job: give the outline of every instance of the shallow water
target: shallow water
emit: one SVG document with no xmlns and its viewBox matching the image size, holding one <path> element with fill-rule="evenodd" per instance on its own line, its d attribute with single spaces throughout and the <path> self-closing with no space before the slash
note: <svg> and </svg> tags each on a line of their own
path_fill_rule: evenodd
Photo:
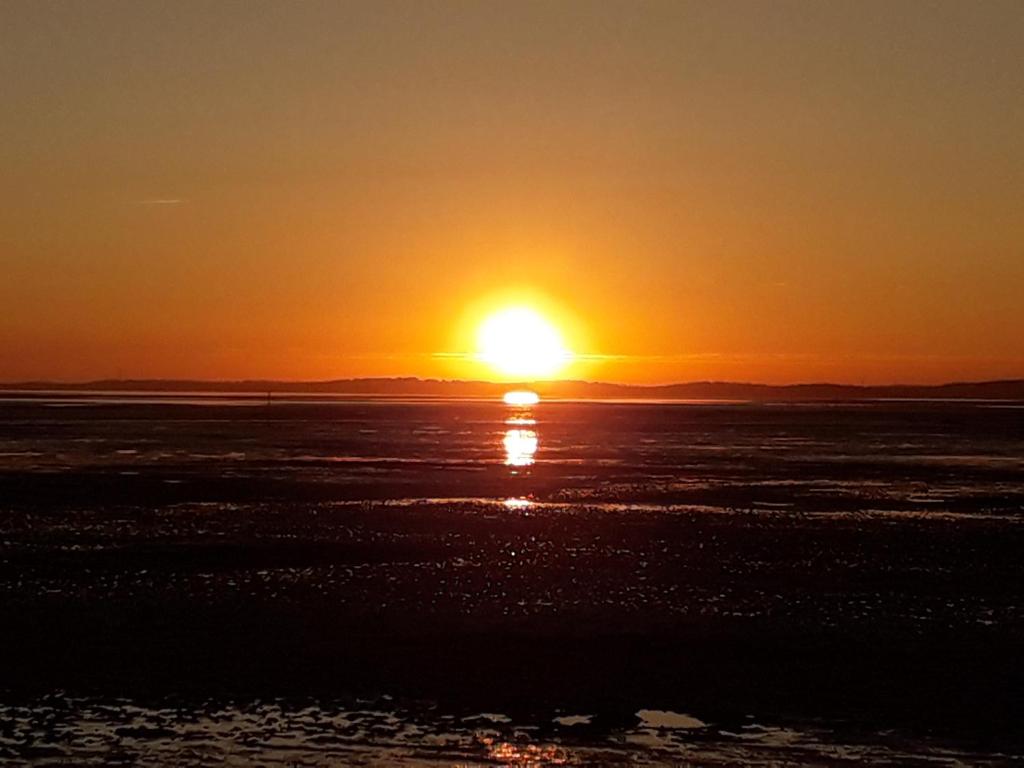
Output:
<svg viewBox="0 0 1024 768">
<path fill-rule="evenodd" d="M 528 409 L 477 401 L 339 401 L 105 400 L 64 396 L 57 402 L 0 400 L 0 621 L 0 653 L 11 662 L 0 680 L 0 755 L 16 764 L 511 764 L 832 764 L 838 762 L 996 764 L 1022 753 L 1017 721 L 1024 679 L 1018 651 L 1024 641 L 1024 412 L 983 403 L 731 404 L 544 403 Z"/>
<path fill-rule="evenodd" d="M 391 700 L 363 701 L 348 709 L 321 702 L 254 702 L 241 706 L 208 703 L 200 706 L 141 706 L 129 700 L 96 701 L 61 697 L 32 702 L 29 706 L 0 708 L 4 724 L 0 737 L 0 755 L 12 765 L 239 765 L 270 766 L 383 765 L 438 766 L 442 765 L 583 766 L 737 765 L 764 766 L 820 764 L 981 766 L 1000 764 L 1014 756 L 953 749 L 919 740 L 909 741 L 891 732 L 843 734 L 821 726 L 799 728 L 761 725 L 750 718 L 726 725 L 711 724 L 678 712 L 645 709 L 635 712 L 633 726 L 608 729 L 594 726 L 592 715 L 558 715 L 543 723 L 514 721 L 504 714 L 483 712 L 458 716 L 425 709 L 399 710 Z"/>
</svg>

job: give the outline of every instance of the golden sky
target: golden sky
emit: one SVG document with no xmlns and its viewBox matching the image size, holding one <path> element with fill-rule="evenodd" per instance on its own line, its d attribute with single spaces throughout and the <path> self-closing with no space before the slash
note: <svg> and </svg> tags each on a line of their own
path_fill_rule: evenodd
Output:
<svg viewBox="0 0 1024 768">
<path fill-rule="evenodd" d="M 131 377 L 312 379 L 377 375 L 487 377 L 490 371 L 464 356 L 485 313 L 511 300 L 539 308 L 559 327 L 569 348 L 583 356 L 564 375 L 633 382 L 692 380 L 913 382 L 1024 376 L 1024 3 L 1018 2 L 312 2 L 25 2 L 0 3 L 0 380 Z"/>
</svg>

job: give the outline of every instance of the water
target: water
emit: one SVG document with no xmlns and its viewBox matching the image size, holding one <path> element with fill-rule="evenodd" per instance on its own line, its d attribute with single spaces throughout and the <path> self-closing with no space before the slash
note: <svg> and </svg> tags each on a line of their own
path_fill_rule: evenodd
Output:
<svg viewBox="0 0 1024 768">
<path fill-rule="evenodd" d="M 129 700 L 96 701 L 64 698 L 35 701 L 31 707 L 4 709 L 7 726 L 0 741 L 13 765 L 226 765 L 279 766 L 314 765 L 379 765 L 648 766 L 688 764 L 770 766 L 807 764 L 936 765 L 999 765 L 1012 756 L 955 749 L 919 740 L 911 742 L 891 733 L 862 734 L 855 742 L 823 727 L 798 729 L 760 725 L 751 719 L 728 727 L 711 726 L 690 716 L 658 710 L 639 710 L 633 727 L 603 731 L 590 728 L 590 715 L 560 716 L 547 723 L 515 723 L 497 712 L 458 716 L 421 710 L 396 710 L 390 701 L 365 702 L 348 710 L 318 702 L 260 702 L 237 706 L 214 704 L 202 706 L 140 706 Z"/>
<path fill-rule="evenodd" d="M 955 402 L 791 404 L 546 403 L 525 407 L 478 401 L 345 399 L 327 401 L 63 396 L 0 401 L 0 613 L 2 658 L 10 661 L 0 683 L 0 757 L 15 764 L 438 764 L 583 765 L 873 763 L 999 764 L 1023 753 L 1017 726 L 1024 679 L 1018 651 L 1024 638 L 1024 580 L 1018 562 L 1024 538 L 1024 410 Z"/>
</svg>

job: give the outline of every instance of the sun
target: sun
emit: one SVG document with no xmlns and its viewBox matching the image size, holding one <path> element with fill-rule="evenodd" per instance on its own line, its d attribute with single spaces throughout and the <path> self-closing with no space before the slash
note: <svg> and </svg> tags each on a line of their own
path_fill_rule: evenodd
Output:
<svg viewBox="0 0 1024 768">
<path fill-rule="evenodd" d="M 489 365 L 497 372 L 507 377 L 525 380 L 543 379 L 555 376 L 570 362 L 572 355 L 564 346 L 561 335 L 554 325 L 536 311 L 528 307 L 513 307 L 500 310 L 487 317 L 480 326 L 477 337 L 478 359 Z"/>
</svg>

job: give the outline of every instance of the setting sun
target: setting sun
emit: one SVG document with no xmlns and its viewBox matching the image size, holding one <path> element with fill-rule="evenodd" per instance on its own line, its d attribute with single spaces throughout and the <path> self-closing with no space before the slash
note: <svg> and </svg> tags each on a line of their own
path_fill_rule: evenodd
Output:
<svg viewBox="0 0 1024 768">
<path fill-rule="evenodd" d="M 478 358 L 503 375 L 526 379 L 548 378 L 558 374 L 571 359 L 572 355 L 564 346 L 561 334 L 551 323 L 535 310 L 525 307 L 513 307 L 496 312 L 485 319 L 478 331 Z"/>
</svg>

